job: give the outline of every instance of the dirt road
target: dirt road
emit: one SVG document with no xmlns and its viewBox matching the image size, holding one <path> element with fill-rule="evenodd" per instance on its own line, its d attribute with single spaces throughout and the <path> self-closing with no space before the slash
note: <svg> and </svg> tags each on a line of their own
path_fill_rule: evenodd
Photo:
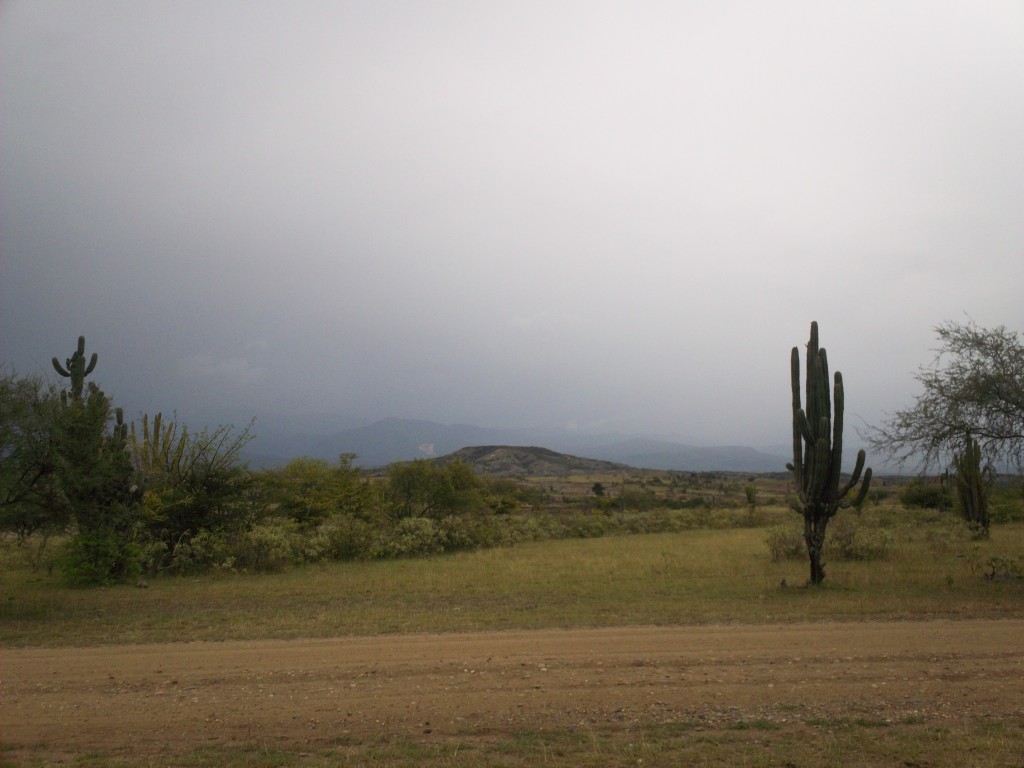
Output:
<svg viewBox="0 0 1024 768">
<path fill-rule="evenodd" d="M 1024 718 L 1024 620 L 644 628 L 345 638 L 328 640 L 204 643 L 0 651 L 0 737 L 8 755 L 75 755 L 95 750 L 134 756 L 180 754 L 203 744 L 259 743 L 286 749 L 309 749 L 341 739 L 403 734 L 419 739 L 548 728 L 627 727 L 634 723 L 695 722 L 713 726 L 749 720 L 788 722 L 822 718 L 947 721 L 976 717 Z"/>
</svg>

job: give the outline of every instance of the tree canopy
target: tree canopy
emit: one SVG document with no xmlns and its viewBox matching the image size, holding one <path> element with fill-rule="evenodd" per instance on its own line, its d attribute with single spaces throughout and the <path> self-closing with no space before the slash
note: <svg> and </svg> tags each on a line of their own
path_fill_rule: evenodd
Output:
<svg viewBox="0 0 1024 768">
<path fill-rule="evenodd" d="M 865 436 L 874 450 L 899 464 L 917 463 L 923 471 L 930 467 L 947 465 L 972 439 L 978 442 L 990 462 L 1015 466 L 1018 471 L 1024 468 L 1024 346 L 1016 333 L 1003 327 L 984 328 L 971 321 L 966 323 L 946 322 L 935 329 L 941 345 L 931 365 L 920 368 L 915 377 L 924 388 L 912 407 L 895 412 L 883 425 L 869 429 Z"/>
</svg>

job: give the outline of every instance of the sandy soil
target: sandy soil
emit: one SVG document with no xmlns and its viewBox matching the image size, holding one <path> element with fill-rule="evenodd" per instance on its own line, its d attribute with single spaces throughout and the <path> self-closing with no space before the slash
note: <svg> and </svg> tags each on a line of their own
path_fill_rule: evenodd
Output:
<svg viewBox="0 0 1024 768">
<path fill-rule="evenodd" d="M 799 722 L 814 718 L 860 718 L 876 720 L 962 721 L 973 717 L 1024 718 L 1024 620 L 643 628 L 347 638 L 329 640 L 203 643 L 0 651 L 0 737 L 10 759 L 20 754 L 66 756 L 95 750 L 136 756 L 180 754 L 203 744 L 259 743 L 291 750 L 312 749 L 335 741 L 403 734 L 419 739 L 508 733 L 528 728 L 629 727 L 634 723 L 696 722 L 712 728 L 744 720 Z"/>
</svg>

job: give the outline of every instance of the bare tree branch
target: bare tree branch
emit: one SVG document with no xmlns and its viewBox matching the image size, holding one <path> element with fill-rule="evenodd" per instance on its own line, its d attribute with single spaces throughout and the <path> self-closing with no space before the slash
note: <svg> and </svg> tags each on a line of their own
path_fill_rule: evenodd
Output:
<svg viewBox="0 0 1024 768">
<path fill-rule="evenodd" d="M 931 467 L 948 465 L 954 454 L 961 451 L 969 433 L 979 442 L 991 462 L 1003 462 L 1024 470 L 1024 347 L 1016 334 L 1001 326 L 987 330 L 971 321 L 965 324 L 947 322 L 935 328 L 940 344 L 933 364 L 920 368 L 915 377 L 925 389 L 910 408 L 895 412 L 884 425 L 869 428 L 865 436 L 873 451 L 900 465 L 916 463 L 923 472 Z"/>
</svg>

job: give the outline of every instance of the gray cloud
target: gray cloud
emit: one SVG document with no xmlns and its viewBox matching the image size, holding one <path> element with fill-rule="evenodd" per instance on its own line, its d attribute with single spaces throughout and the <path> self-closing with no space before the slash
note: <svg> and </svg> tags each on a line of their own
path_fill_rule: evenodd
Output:
<svg viewBox="0 0 1024 768">
<path fill-rule="evenodd" d="M 8 2 L 0 11 L 0 318 L 0 358 L 24 371 L 43 369 L 82 333 L 101 356 L 99 379 L 132 410 L 216 414 L 338 410 L 368 419 L 396 415 L 504 426 L 569 423 L 671 434 L 702 442 L 786 442 L 789 352 L 817 318 L 832 362 L 846 376 L 849 411 L 871 422 L 911 401 L 914 368 L 931 360 L 932 326 L 968 314 L 980 323 L 1024 329 L 1019 295 L 1024 276 L 1024 14 L 1019 3 L 674 3 L 147 3 Z"/>
</svg>

